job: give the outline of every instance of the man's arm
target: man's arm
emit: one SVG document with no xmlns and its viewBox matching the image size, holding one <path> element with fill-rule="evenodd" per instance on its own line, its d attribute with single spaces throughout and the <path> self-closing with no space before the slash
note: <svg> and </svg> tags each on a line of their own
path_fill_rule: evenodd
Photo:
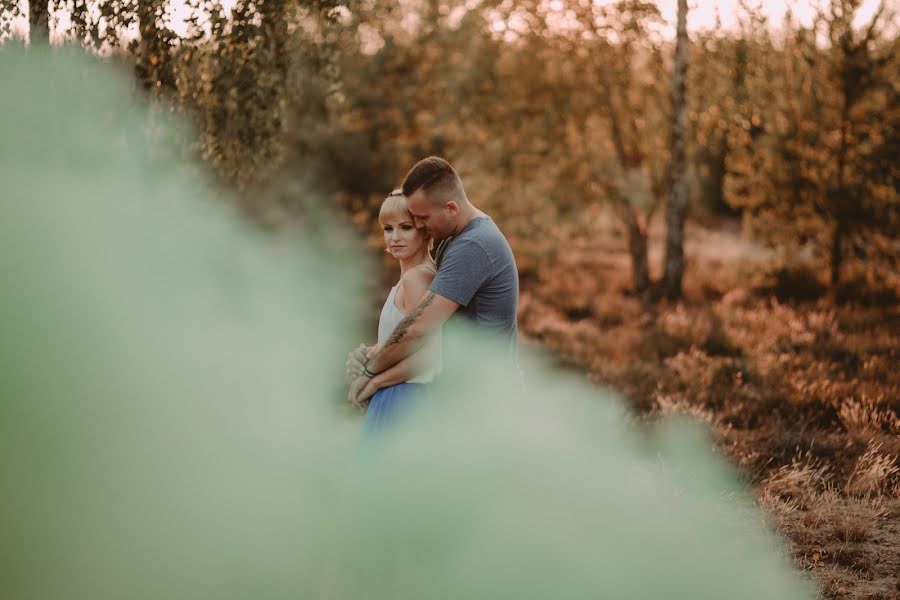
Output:
<svg viewBox="0 0 900 600">
<path fill-rule="evenodd" d="M 426 341 L 428 335 L 438 329 L 459 308 L 459 304 L 441 295 L 429 290 L 412 312 L 397 325 L 385 343 L 377 347 L 375 352 L 366 364 L 366 369 L 373 374 L 378 374 L 389 369 L 421 348 Z"/>
<path fill-rule="evenodd" d="M 364 401 L 368 399 L 381 389 L 407 381 L 413 378 L 422 371 L 423 366 L 422 362 L 432 360 L 427 354 L 430 346 L 426 346 L 420 351 L 405 358 L 395 365 L 379 373 L 372 378 L 361 375 L 352 382 L 348 396 L 351 403 L 356 406 L 361 406 Z M 426 356 L 420 355 L 426 352 Z"/>
</svg>

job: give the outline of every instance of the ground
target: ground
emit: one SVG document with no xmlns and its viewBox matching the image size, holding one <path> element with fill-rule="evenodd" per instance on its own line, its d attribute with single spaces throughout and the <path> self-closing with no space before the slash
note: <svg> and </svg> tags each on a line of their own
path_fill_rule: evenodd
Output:
<svg viewBox="0 0 900 600">
<path fill-rule="evenodd" d="M 788 541 L 798 567 L 811 572 L 820 584 L 824 599 L 900 599 L 900 335 L 900 313 L 896 280 L 865 281 L 848 266 L 848 282 L 832 291 L 822 284 L 813 268 L 789 266 L 784 258 L 745 238 L 738 223 L 689 224 L 686 233 L 685 301 L 646 309 L 631 293 L 626 243 L 613 216 L 600 213 L 578 225 L 580 232 L 551 253 L 532 257 L 514 238 L 522 275 L 520 326 L 526 342 L 549 348 L 562 364 L 582 371 L 591 379 L 621 390 L 637 413 L 647 420 L 685 411 L 706 422 L 714 432 L 718 451 L 726 455 L 757 493 L 760 502 Z M 651 230 L 651 262 L 660 265 L 661 230 Z"/>
</svg>

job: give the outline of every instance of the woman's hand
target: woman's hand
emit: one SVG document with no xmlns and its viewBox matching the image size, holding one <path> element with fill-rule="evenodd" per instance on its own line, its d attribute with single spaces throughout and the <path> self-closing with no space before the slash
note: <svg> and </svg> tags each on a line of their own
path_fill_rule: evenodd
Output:
<svg viewBox="0 0 900 600">
<path fill-rule="evenodd" d="M 348 354 L 348 358 L 346 364 L 346 372 L 347 382 L 351 383 L 358 377 L 363 375 L 363 371 L 365 364 L 368 359 L 370 352 L 374 347 L 370 348 L 363 344 L 362 344 Z"/>
<path fill-rule="evenodd" d="M 362 408 L 364 402 L 373 396 L 380 388 L 378 381 L 374 378 L 370 378 L 364 375 L 360 375 L 351 382 L 348 394 L 348 401 L 354 406 L 358 408 Z"/>
<path fill-rule="evenodd" d="M 375 378 L 369 379 L 368 380 L 359 392 L 356 398 L 357 405 L 360 406 L 377 393 L 383 387 L 377 382 Z"/>
<path fill-rule="evenodd" d="M 355 408 L 362 408 L 362 403 L 357 399 L 364 387 L 368 385 L 370 379 L 364 375 L 360 375 L 351 379 L 348 394 L 348 400 Z"/>
</svg>

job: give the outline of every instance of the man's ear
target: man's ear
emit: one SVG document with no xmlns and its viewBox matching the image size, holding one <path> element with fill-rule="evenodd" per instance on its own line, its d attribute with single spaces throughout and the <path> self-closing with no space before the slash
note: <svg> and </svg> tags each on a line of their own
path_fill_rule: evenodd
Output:
<svg viewBox="0 0 900 600">
<path fill-rule="evenodd" d="M 460 210 L 457 202 L 451 200 L 451 201 L 446 202 L 444 206 L 446 211 L 452 216 L 458 215 Z"/>
</svg>

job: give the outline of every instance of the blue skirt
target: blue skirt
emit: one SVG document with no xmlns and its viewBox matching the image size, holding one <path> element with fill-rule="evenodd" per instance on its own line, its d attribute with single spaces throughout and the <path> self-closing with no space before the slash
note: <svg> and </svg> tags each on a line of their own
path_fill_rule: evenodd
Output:
<svg viewBox="0 0 900 600">
<path fill-rule="evenodd" d="M 367 431 L 378 431 L 391 426 L 416 404 L 431 399 L 431 388 L 429 384 L 401 383 L 380 390 L 370 399 L 365 416 L 364 427 Z"/>
</svg>

